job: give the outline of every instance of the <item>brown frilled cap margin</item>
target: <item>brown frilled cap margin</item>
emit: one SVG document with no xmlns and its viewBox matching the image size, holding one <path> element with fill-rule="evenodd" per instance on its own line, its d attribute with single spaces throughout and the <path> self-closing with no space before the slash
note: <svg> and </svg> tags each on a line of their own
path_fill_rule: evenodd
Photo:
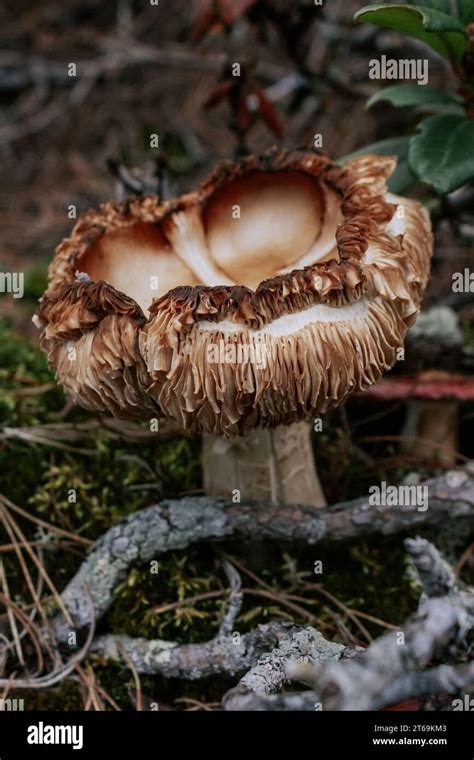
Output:
<svg viewBox="0 0 474 760">
<path fill-rule="evenodd" d="M 123 205 L 107 203 L 84 214 L 57 249 L 49 270 L 49 284 L 34 321 L 41 330 L 41 344 L 70 398 L 85 407 L 125 417 L 170 416 L 188 430 L 236 435 L 258 426 L 273 427 L 323 413 L 377 382 L 399 357 L 407 329 L 416 318 L 428 277 L 432 243 L 430 219 L 419 203 L 387 193 L 386 181 L 397 164 L 392 157 L 367 156 L 350 161 L 341 168 L 327 157 L 309 151 L 270 151 L 262 156 L 222 164 L 196 191 L 164 203 L 152 197 L 130 200 Z"/>
</svg>

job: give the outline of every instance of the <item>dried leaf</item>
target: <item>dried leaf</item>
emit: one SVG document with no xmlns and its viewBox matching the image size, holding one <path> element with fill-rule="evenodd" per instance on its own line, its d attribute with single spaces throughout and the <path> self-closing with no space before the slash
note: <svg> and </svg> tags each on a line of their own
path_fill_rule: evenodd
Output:
<svg viewBox="0 0 474 760">
<path fill-rule="evenodd" d="M 256 94 L 259 102 L 259 109 L 263 119 L 269 128 L 277 137 L 281 138 L 283 135 L 283 128 L 277 111 L 265 95 L 262 90 L 257 90 Z"/>
</svg>

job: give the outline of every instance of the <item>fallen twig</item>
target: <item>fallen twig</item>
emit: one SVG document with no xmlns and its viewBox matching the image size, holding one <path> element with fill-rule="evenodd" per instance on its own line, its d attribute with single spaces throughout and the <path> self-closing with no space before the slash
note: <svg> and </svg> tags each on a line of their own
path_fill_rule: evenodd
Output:
<svg viewBox="0 0 474 760">
<path fill-rule="evenodd" d="M 288 623 L 277 622 L 259 626 L 256 630 L 239 636 L 221 635 L 207 642 L 196 644 L 179 645 L 175 642 L 137 638 L 124 635 L 105 635 L 97 637 L 93 643 L 91 651 L 107 659 L 118 660 L 125 653 L 136 668 L 137 672 L 143 674 L 160 674 L 168 678 L 184 678 L 188 680 L 195 680 L 218 674 L 236 675 L 248 670 L 258 659 L 261 655 L 277 646 L 280 640 L 293 626 Z"/>
<path fill-rule="evenodd" d="M 132 564 L 147 562 L 168 551 L 180 549 L 203 540 L 248 539 L 290 540 L 313 544 L 323 540 L 327 543 L 357 538 L 379 533 L 386 535 L 414 528 L 419 525 L 438 525 L 449 515 L 450 521 L 457 517 L 474 518 L 474 479 L 465 469 L 446 474 L 427 483 L 429 496 L 428 508 L 422 511 L 412 504 L 401 507 L 377 507 L 364 498 L 322 509 L 293 505 L 277 506 L 264 503 L 251 503 L 232 504 L 206 497 L 186 497 L 179 500 L 169 500 L 135 513 L 110 529 L 94 546 L 89 555 L 61 595 L 75 625 L 79 628 L 90 624 L 90 606 L 84 591 L 85 586 L 90 589 L 96 614 L 99 619 L 110 606 L 116 586 L 123 580 Z M 61 639 L 63 621 L 58 617 L 54 622 L 56 634 Z"/>
<path fill-rule="evenodd" d="M 463 657 L 468 649 L 468 635 L 474 627 L 474 593 L 459 587 L 452 572 L 432 544 L 425 539 L 406 540 L 406 546 L 419 573 L 424 592 L 418 611 L 399 631 L 386 634 L 371 644 L 364 653 L 348 662 L 338 662 L 324 665 L 307 662 L 302 664 L 289 660 L 286 667 L 286 677 L 308 683 L 312 687 L 311 696 L 307 700 L 304 691 L 300 697 L 306 705 L 310 705 L 316 692 L 324 709 L 341 710 L 376 710 L 410 698 L 455 692 L 472 685 L 474 673 L 472 665 L 445 665 L 424 670 L 434 658 L 445 652 L 452 658 Z M 239 699 L 239 694 L 234 690 L 227 695 L 224 702 L 228 709 L 249 709 L 249 703 L 253 704 L 255 709 L 275 709 L 275 704 L 284 705 L 284 699 L 267 701 L 253 688 L 260 700 Z"/>
<path fill-rule="evenodd" d="M 305 628 L 294 626 L 280 642 L 278 647 L 261 657 L 235 688 L 227 693 L 223 701 L 225 709 L 232 710 L 248 709 L 248 699 L 249 695 L 265 696 L 273 694 L 281 689 L 288 680 L 287 671 L 290 663 L 321 663 L 339 659 L 343 656 L 346 649 L 343 645 L 329 642 L 318 632 L 309 627 Z"/>
</svg>

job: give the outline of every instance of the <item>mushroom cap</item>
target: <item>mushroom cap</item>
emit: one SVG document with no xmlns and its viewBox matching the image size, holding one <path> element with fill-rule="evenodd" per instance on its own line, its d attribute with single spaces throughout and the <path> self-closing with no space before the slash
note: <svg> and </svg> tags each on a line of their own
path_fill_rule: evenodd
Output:
<svg viewBox="0 0 474 760">
<path fill-rule="evenodd" d="M 49 271 L 49 284 L 35 319 L 41 331 L 41 344 L 58 379 L 73 400 L 84 407 L 124 417 L 148 418 L 162 415 L 176 420 L 186 430 L 233 436 L 256 427 L 273 427 L 323 413 L 376 382 L 395 362 L 407 330 L 416 318 L 428 278 L 432 239 L 429 215 L 419 203 L 387 193 L 386 181 L 396 166 L 396 158 L 371 155 L 352 160 L 340 167 L 325 156 L 307 151 L 272 151 L 221 165 L 193 192 L 163 203 L 154 197 L 134 198 L 122 205 L 107 203 L 81 216 L 69 237 L 58 246 Z"/>
</svg>

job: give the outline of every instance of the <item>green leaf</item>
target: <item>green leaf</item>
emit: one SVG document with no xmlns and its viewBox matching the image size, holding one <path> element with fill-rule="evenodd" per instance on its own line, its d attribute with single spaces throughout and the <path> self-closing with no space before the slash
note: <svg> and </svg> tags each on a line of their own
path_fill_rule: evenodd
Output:
<svg viewBox="0 0 474 760">
<path fill-rule="evenodd" d="M 397 167 L 387 183 L 390 191 L 397 194 L 403 192 L 416 182 L 416 177 L 411 171 L 408 165 L 408 153 L 410 140 L 410 136 L 402 136 L 404 137 L 386 139 L 366 146 L 340 159 L 338 163 L 342 165 L 347 161 L 361 156 L 370 154 L 387 155 L 396 155 L 398 159 Z"/>
<path fill-rule="evenodd" d="M 423 0 L 424 7 L 436 10 L 444 13 L 450 15 L 458 17 L 457 0 Z M 412 0 L 407 0 L 407 5 L 417 5 L 417 2 Z"/>
<path fill-rule="evenodd" d="M 419 133 L 410 139 L 408 162 L 411 169 L 419 179 L 432 185 L 441 194 L 448 194 L 474 178 L 474 121 L 466 117 L 455 115 L 437 115 L 424 120 L 421 124 Z"/>
<path fill-rule="evenodd" d="M 464 25 L 474 21 L 474 0 L 423 0 L 424 6 L 443 12 L 449 15 L 456 16 L 462 23 Z M 408 5 L 415 5 L 418 3 L 408 0 Z"/>
<path fill-rule="evenodd" d="M 457 18 L 437 10 L 413 5 L 397 5 L 392 4 L 365 6 L 354 15 L 354 20 L 359 23 L 365 22 L 400 32 L 416 39 L 420 39 L 445 58 L 453 62 L 459 62 L 466 48 L 467 40 L 463 26 Z"/>
<path fill-rule="evenodd" d="M 458 14 L 461 21 L 466 26 L 470 23 L 474 22 L 474 0 L 456 0 L 458 7 Z"/>
<path fill-rule="evenodd" d="M 421 86 L 414 84 L 400 84 L 386 87 L 375 93 L 367 102 L 366 108 L 370 108 L 375 104 L 382 101 L 389 101 L 394 107 L 424 106 L 437 104 L 448 105 L 452 104 L 457 106 L 463 101 L 459 97 L 451 93 L 434 89 L 428 86 Z"/>
</svg>

